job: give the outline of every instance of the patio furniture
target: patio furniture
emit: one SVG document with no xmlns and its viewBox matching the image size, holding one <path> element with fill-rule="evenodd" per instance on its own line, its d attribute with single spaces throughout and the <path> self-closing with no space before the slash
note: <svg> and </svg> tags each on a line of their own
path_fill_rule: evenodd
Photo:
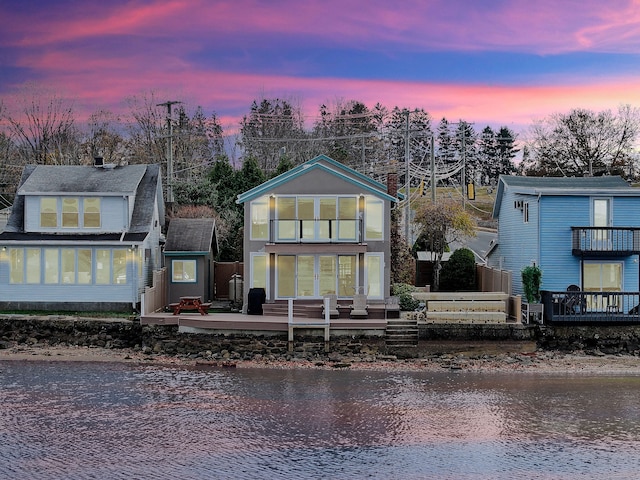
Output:
<svg viewBox="0 0 640 480">
<path fill-rule="evenodd" d="M 368 317 L 367 296 L 363 294 L 354 294 L 353 299 L 353 304 L 351 305 L 350 318 L 364 318 Z"/>
<path fill-rule="evenodd" d="M 329 310 L 330 318 L 339 318 L 338 296 L 334 294 L 324 295 L 325 299 L 329 298 Z M 323 302 L 323 318 L 325 315 L 325 308 L 326 302 Z"/>
</svg>

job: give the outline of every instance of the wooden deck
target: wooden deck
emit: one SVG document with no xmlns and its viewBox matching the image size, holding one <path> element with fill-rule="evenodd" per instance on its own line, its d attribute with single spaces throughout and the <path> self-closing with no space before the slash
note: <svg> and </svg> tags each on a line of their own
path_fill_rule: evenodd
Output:
<svg viewBox="0 0 640 480">
<path fill-rule="evenodd" d="M 219 333 L 223 334 L 236 333 L 263 334 L 287 334 L 289 327 L 288 318 L 284 316 L 254 315 L 247 315 L 239 313 L 210 313 L 203 315 L 197 313 L 182 313 L 175 315 L 171 312 L 156 312 L 141 316 L 140 321 L 142 325 L 177 325 L 180 331 L 187 333 Z M 378 336 L 384 336 L 387 323 L 385 319 L 372 318 L 364 319 L 355 319 L 340 318 L 330 320 L 330 331 L 332 335 L 351 335 L 356 334 Z M 304 317 L 296 318 L 294 314 L 293 323 L 308 323 L 310 318 Z M 297 330 L 304 330 L 302 327 Z"/>
</svg>

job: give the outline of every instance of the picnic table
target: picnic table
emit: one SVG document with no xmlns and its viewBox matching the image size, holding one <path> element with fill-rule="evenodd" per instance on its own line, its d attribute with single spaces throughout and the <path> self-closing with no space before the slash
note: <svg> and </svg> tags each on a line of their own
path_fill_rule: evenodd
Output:
<svg viewBox="0 0 640 480">
<path fill-rule="evenodd" d="M 179 303 L 172 303 L 168 306 L 173 310 L 173 315 L 177 315 L 184 311 L 198 311 L 202 315 L 207 315 L 210 307 L 212 303 L 203 303 L 201 297 L 202 296 L 182 296 Z"/>
</svg>

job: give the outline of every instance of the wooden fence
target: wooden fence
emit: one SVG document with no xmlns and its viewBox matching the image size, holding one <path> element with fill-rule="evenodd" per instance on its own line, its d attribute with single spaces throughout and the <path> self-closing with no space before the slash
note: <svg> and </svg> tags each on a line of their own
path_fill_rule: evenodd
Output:
<svg viewBox="0 0 640 480">
<path fill-rule="evenodd" d="M 476 270 L 478 290 L 482 292 L 502 292 L 512 296 L 512 273 L 508 271 L 496 269 L 484 265 L 476 264 Z"/>
<path fill-rule="evenodd" d="M 168 291 L 167 284 L 167 268 L 165 267 L 161 269 L 153 272 L 152 286 L 146 287 L 141 297 L 141 314 L 144 315 L 162 310 L 167 304 Z"/>
</svg>

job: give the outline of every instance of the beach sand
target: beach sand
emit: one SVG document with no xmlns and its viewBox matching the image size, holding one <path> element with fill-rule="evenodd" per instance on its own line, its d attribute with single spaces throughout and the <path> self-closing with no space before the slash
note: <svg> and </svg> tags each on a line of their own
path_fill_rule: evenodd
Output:
<svg viewBox="0 0 640 480">
<path fill-rule="evenodd" d="M 240 360 L 195 358 L 183 356 L 171 356 L 145 353 L 131 349 L 108 349 L 96 347 L 33 345 L 14 345 L 0 350 L 0 361 L 101 362 L 120 362 L 143 365 L 171 365 L 179 367 L 262 368 L 288 369 L 293 368 L 378 370 L 383 371 L 441 371 L 445 369 L 465 371 L 492 372 L 520 372 L 543 373 L 640 375 L 640 357 L 633 355 L 607 355 L 600 353 L 542 351 L 530 349 L 500 353 L 490 342 L 483 347 L 471 350 L 429 354 L 426 358 L 399 359 L 388 355 L 331 356 L 315 360 L 274 358 L 246 361 Z"/>
</svg>

